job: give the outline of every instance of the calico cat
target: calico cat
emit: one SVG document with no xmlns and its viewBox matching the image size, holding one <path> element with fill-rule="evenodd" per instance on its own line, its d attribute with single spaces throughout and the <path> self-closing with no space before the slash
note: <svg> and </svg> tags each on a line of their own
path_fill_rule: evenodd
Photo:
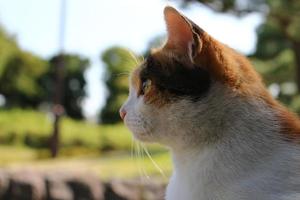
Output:
<svg viewBox="0 0 300 200">
<path fill-rule="evenodd" d="M 258 74 L 253 68 L 247 58 L 216 40 L 190 20 L 171 7 L 166 7 L 164 13 L 168 34 L 168 38 L 164 46 L 153 51 L 137 69 L 131 74 L 129 97 L 120 110 L 121 117 L 136 139 L 147 142 L 158 142 L 170 148 L 174 166 L 174 171 L 167 188 L 166 195 L 166 200 L 300 200 L 300 147 L 299 143 L 300 135 L 300 122 L 297 117 L 271 97 Z"/>
</svg>

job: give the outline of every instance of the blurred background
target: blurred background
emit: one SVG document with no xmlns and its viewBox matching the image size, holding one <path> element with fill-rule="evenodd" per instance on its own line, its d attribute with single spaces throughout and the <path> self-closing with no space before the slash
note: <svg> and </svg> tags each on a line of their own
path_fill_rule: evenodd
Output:
<svg viewBox="0 0 300 200">
<path fill-rule="evenodd" d="M 163 191 L 172 169 L 170 159 L 166 149 L 156 144 L 142 144 L 133 140 L 130 133 L 122 124 L 118 111 L 128 94 L 128 76 L 142 57 L 147 55 L 151 48 L 159 46 L 165 39 L 165 28 L 162 9 L 167 5 L 173 5 L 214 37 L 249 57 L 256 69 L 263 77 L 272 95 L 295 112 L 300 113 L 300 0 L 171 0 L 71 0 L 0 0 L 0 191 L 0 199 L 147 199 L 163 199 Z"/>
</svg>

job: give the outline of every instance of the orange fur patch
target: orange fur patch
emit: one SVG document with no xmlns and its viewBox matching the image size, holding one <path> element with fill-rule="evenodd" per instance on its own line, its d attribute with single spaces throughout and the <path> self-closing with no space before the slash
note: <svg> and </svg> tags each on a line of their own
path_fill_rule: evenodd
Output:
<svg viewBox="0 0 300 200">
<path fill-rule="evenodd" d="M 281 122 L 281 131 L 282 135 L 290 141 L 300 143 L 300 121 L 298 117 L 294 114 L 285 109 L 286 110 L 282 110 L 279 116 L 279 118 Z"/>
</svg>

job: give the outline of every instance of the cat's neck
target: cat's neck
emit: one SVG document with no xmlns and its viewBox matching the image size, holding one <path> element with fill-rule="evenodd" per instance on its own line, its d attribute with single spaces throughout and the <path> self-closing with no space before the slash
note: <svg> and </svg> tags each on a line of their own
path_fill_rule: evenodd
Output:
<svg viewBox="0 0 300 200">
<path fill-rule="evenodd" d="M 239 124 L 244 120 L 232 122 L 230 129 L 224 128 L 222 133 L 224 137 L 220 138 L 217 142 L 190 148 L 187 147 L 183 149 L 175 148 L 171 150 L 174 168 L 174 172 L 167 190 L 167 200 L 192 199 L 243 199 L 237 196 L 238 191 L 246 190 L 247 184 L 253 185 L 250 187 L 259 187 L 254 190 L 264 193 L 261 189 L 267 185 L 275 185 L 278 183 L 268 182 L 264 185 L 262 178 L 267 177 L 270 171 L 275 172 L 271 177 L 275 176 L 277 170 L 280 171 L 280 166 L 284 159 L 288 160 L 295 148 L 287 142 L 281 140 L 278 126 L 271 125 L 267 115 L 261 114 L 260 121 L 255 121 L 255 116 L 252 120 L 244 121 L 249 124 Z M 287 161 L 284 167 L 291 170 L 295 163 Z M 277 169 L 270 169 L 273 167 Z"/>
<path fill-rule="evenodd" d="M 256 188 L 257 193 L 265 194 L 262 188 L 273 186 L 279 188 L 284 188 L 288 183 L 280 181 L 273 182 L 272 178 L 281 172 L 283 162 L 285 171 L 293 171 L 298 161 L 293 156 L 293 152 L 299 152 L 299 148 L 293 142 L 285 140 L 282 131 L 283 125 L 289 125 L 285 129 L 291 132 L 299 132 L 298 128 L 294 125 L 297 119 L 287 112 L 283 112 L 281 106 L 273 107 L 257 101 L 245 102 L 235 101 L 235 105 L 229 110 L 225 110 L 223 114 L 227 118 L 219 118 L 223 123 L 205 123 L 206 128 L 198 129 L 202 131 L 208 130 L 208 135 L 218 135 L 217 140 L 209 140 L 198 145 L 187 145 L 177 148 L 175 145 L 171 150 L 174 168 L 174 172 L 167 190 L 167 199 L 177 200 L 177 199 L 243 199 L 236 196 L 239 191 L 247 191 L 248 184 Z M 203 131 L 195 134 L 204 135 Z M 282 114 L 286 115 L 283 119 Z M 223 195 L 229 195 L 224 198 Z M 219 107 L 215 108 L 220 111 Z M 233 192 L 228 194 L 227 191 Z"/>
<path fill-rule="evenodd" d="M 228 174 L 230 168 L 235 169 L 231 172 L 236 173 L 240 170 L 243 174 L 248 170 L 252 169 L 252 166 L 257 165 L 266 161 L 270 157 L 277 151 L 286 147 L 287 146 L 275 137 L 271 138 L 266 135 L 264 137 L 254 132 L 249 138 L 238 137 L 226 138 L 221 138 L 218 142 L 201 146 L 197 148 L 175 149 L 170 151 L 173 159 L 175 173 L 181 174 L 182 173 L 190 172 L 194 173 L 198 169 L 205 168 L 206 172 L 210 171 L 215 172 L 222 170 L 227 171 L 227 176 Z M 189 170 L 189 168 L 193 168 L 196 170 Z"/>
<path fill-rule="evenodd" d="M 175 173 L 179 173 L 191 171 L 187 168 L 193 168 L 197 169 L 204 168 L 208 168 L 205 170 L 217 170 L 214 168 L 221 168 L 216 171 L 220 172 L 224 170 L 228 172 L 229 168 L 234 169 L 233 173 L 237 173 L 239 170 L 244 173 L 252 168 L 252 166 L 265 161 L 274 155 L 274 152 L 280 151 L 290 144 L 282 139 L 280 124 L 276 124 L 278 111 L 260 103 L 248 103 L 240 106 L 240 110 L 237 103 L 230 113 L 227 111 L 225 121 L 216 127 L 213 122 L 207 124 L 208 127 L 201 129 L 209 133 L 199 133 L 199 135 L 207 134 L 208 135 L 217 135 L 216 140 L 200 143 L 197 145 L 188 145 L 178 148 L 171 148 Z"/>
</svg>

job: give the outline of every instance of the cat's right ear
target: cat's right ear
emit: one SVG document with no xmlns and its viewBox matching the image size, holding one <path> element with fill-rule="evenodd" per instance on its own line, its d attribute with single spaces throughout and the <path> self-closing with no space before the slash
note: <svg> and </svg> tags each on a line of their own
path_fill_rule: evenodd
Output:
<svg viewBox="0 0 300 200">
<path fill-rule="evenodd" d="M 201 45 L 200 36 L 199 34 L 202 30 L 198 27 L 194 27 L 195 25 L 193 22 L 186 17 L 181 14 L 175 9 L 173 7 L 167 6 L 164 10 L 164 15 L 166 23 L 168 35 L 166 46 L 170 48 L 175 49 L 180 53 L 189 57 L 189 58 L 192 63 L 196 55 L 200 52 L 202 43 Z"/>
</svg>

